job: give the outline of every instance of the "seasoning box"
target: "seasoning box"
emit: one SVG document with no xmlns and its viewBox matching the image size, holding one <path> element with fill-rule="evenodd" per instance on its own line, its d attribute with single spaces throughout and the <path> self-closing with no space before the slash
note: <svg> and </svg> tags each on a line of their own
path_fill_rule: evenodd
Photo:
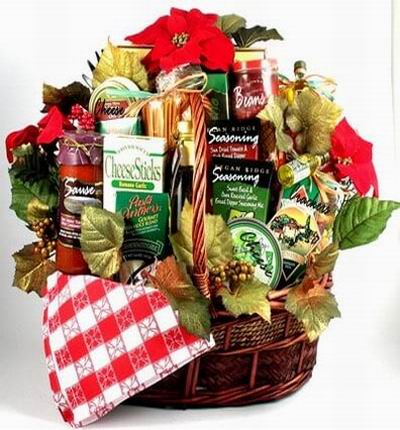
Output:
<svg viewBox="0 0 400 430">
<path fill-rule="evenodd" d="M 154 193 L 162 193 L 164 189 L 165 174 L 167 151 L 167 144 L 165 138 L 141 136 L 108 135 L 104 137 L 104 159 L 103 166 L 104 188 L 104 208 L 113 212 L 116 212 L 117 192 L 124 191 Z"/>
<path fill-rule="evenodd" d="M 207 157 L 209 163 L 213 157 L 239 158 L 246 159 L 257 160 L 260 135 L 260 121 L 256 118 L 251 120 L 239 122 L 229 121 L 213 121 L 208 124 L 207 129 Z"/>
<path fill-rule="evenodd" d="M 236 218 L 254 218 L 266 223 L 270 197 L 270 186 L 274 168 L 272 162 L 265 162 L 250 160 L 246 160 L 223 158 L 213 158 L 211 174 L 212 192 L 212 204 L 214 214 L 220 214 L 227 222 Z"/>
<path fill-rule="evenodd" d="M 164 258 L 167 254 L 169 226 L 169 218 L 170 210 L 169 195 L 166 193 L 154 193 L 123 191 L 117 191 L 116 196 L 116 207 L 115 211 L 122 214 L 127 222 L 126 224 L 124 241 L 122 249 L 124 257 L 128 260 L 140 260 L 147 261 L 156 258 Z"/>
<path fill-rule="evenodd" d="M 207 84 L 205 88 L 205 92 L 211 104 L 210 119 L 214 121 L 217 120 L 225 120 L 229 119 L 229 90 L 228 77 L 227 73 L 207 73 Z"/>
</svg>

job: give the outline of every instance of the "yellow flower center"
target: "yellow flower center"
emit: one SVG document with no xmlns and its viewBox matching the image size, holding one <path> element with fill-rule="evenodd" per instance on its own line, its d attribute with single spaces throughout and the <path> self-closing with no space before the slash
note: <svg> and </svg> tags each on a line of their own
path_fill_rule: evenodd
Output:
<svg viewBox="0 0 400 430">
<path fill-rule="evenodd" d="M 184 32 L 180 33 L 175 33 L 172 38 L 172 43 L 178 47 L 178 48 L 182 47 L 186 44 L 189 39 L 189 34 Z"/>
</svg>

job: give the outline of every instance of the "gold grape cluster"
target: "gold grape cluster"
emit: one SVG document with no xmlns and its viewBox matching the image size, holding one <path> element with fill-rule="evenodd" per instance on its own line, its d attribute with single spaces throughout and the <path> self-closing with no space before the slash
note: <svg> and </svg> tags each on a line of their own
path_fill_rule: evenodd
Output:
<svg viewBox="0 0 400 430">
<path fill-rule="evenodd" d="M 224 265 L 213 266 L 210 270 L 210 282 L 211 286 L 217 289 L 223 286 L 224 284 L 229 286 L 234 285 L 240 282 L 244 282 L 253 278 L 255 269 L 253 265 L 245 261 L 233 260 Z"/>
<path fill-rule="evenodd" d="M 35 222 L 31 224 L 31 228 L 36 234 L 39 240 L 35 245 L 34 252 L 41 255 L 44 258 L 48 258 L 51 253 L 55 250 L 56 244 L 56 232 L 53 220 L 54 219 L 46 217 Z"/>
</svg>

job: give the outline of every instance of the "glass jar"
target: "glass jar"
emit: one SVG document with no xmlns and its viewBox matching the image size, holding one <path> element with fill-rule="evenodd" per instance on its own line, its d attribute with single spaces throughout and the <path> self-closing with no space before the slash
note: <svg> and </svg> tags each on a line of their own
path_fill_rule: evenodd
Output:
<svg viewBox="0 0 400 430">
<path fill-rule="evenodd" d="M 60 149 L 58 157 L 60 184 L 58 218 L 58 236 L 56 252 L 56 265 L 58 270 L 70 274 L 82 274 L 89 273 L 89 268 L 81 253 L 80 247 L 81 225 L 80 219 L 82 208 L 87 205 L 102 207 L 103 183 L 102 155 L 103 145 L 103 137 L 99 134 L 92 132 L 66 132 L 60 142 Z"/>
<path fill-rule="evenodd" d="M 243 120 L 253 118 L 263 109 L 267 102 L 270 95 L 274 94 L 278 94 L 278 84 L 277 65 L 276 60 L 256 60 L 235 62 L 233 66 L 234 78 L 234 84 L 232 92 L 232 109 L 234 117 L 238 120 Z"/>
</svg>

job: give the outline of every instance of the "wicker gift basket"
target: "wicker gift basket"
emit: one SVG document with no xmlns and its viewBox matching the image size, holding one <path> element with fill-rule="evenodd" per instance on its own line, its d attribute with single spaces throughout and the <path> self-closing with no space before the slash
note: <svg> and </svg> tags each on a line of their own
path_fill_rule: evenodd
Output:
<svg viewBox="0 0 400 430">
<path fill-rule="evenodd" d="M 176 407 L 209 407 L 242 405 L 279 399 L 297 390 L 310 379 L 316 361 L 317 341 L 310 342 L 301 324 L 284 307 L 288 289 L 278 291 L 270 292 L 268 296 L 272 311 L 271 321 L 267 322 L 259 316 L 249 316 L 234 318 L 229 312 L 212 310 L 212 334 L 216 342 L 216 348 L 128 401 L 148 405 Z M 189 92 L 189 97 L 195 133 L 195 160 L 193 182 L 193 220 L 192 229 L 193 251 L 193 276 L 196 286 L 205 297 L 210 298 L 209 280 L 205 239 L 206 191 L 207 182 L 206 159 L 206 104 L 201 94 Z M 331 278 L 326 274 L 319 282 L 320 286 L 328 289 L 331 285 Z"/>
<path fill-rule="evenodd" d="M 272 311 L 271 324 L 257 316 L 234 318 L 226 313 L 219 313 L 213 321 L 212 332 L 217 345 L 212 352 L 207 353 L 157 384 L 129 400 L 130 403 L 154 406 L 185 408 L 231 406 L 239 406 L 276 400 L 284 397 L 298 390 L 311 378 L 313 369 L 316 363 L 317 341 L 310 342 L 301 324 L 288 312 L 284 309 L 283 303 L 286 291 L 270 294 Z M 330 279 L 323 279 L 323 284 L 327 289 L 330 284 Z"/>
<path fill-rule="evenodd" d="M 13 286 L 45 297 L 44 319 L 45 349 L 53 395 L 65 419 L 76 426 L 95 421 L 129 396 L 128 403 L 181 408 L 249 405 L 279 399 L 296 391 L 310 379 L 316 360 L 318 337 L 333 318 L 341 316 L 330 288 L 338 251 L 369 243 L 379 236 L 399 202 L 378 200 L 377 180 L 372 160 L 372 145 L 360 137 L 351 127 L 334 99 L 335 81 L 319 75 L 308 75 L 304 61 L 296 61 L 293 81 L 278 72 L 276 60 L 265 60 L 265 50 L 251 47 L 253 42 L 282 38 L 276 30 L 258 26 L 247 29 L 245 19 L 234 15 L 221 16 L 173 9 L 170 14 L 128 40 L 140 45 L 114 46 L 110 42 L 97 58 L 97 65 L 88 62 L 94 77 L 84 79 L 90 88 L 76 82 L 60 89 L 44 84 L 43 94 L 46 116 L 37 123 L 7 136 L 6 143 L 12 194 L 11 208 L 39 238 L 14 254 L 16 269 Z M 125 378 L 131 368 L 132 376 L 115 388 L 124 392 L 105 403 L 106 385 L 100 387 L 95 372 L 88 376 L 80 360 L 98 340 L 85 337 L 73 323 L 78 313 L 115 289 L 110 326 L 100 319 L 80 317 L 87 332 L 103 330 L 104 343 L 121 335 L 126 326 L 138 323 L 128 308 L 121 322 L 113 316 L 121 310 L 117 297 L 126 298 L 128 288 L 133 302 L 136 295 L 157 293 L 159 302 L 170 311 L 170 323 L 192 344 L 201 343 L 203 348 L 163 374 L 137 385 L 131 350 L 125 349 L 125 368 L 122 359 L 108 356 L 110 372 Z M 228 157 L 210 153 L 210 114 L 220 102 L 226 111 L 216 111 L 223 140 L 230 126 L 229 97 L 236 97 L 233 130 L 246 126 L 257 133 L 247 148 L 236 135 Z M 210 200 L 210 165 L 222 163 L 247 175 L 219 176 L 221 182 L 240 183 L 233 193 L 255 188 L 246 202 L 216 209 L 217 199 Z M 176 172 L 191 165 L 188 203 L 174 201 Z M 74 355 L 78 371 L 72 382 L 64 375 L 60 381 L 70 383 L 61 394 L 59 375 Z M 191 136 L 192 149 L 183 165 L 184 134 Z M 159 326 L 157 346 L 171 352 Z M 61 339 L 72 344 L 71 351 L 55 336 L 63 318 Z M 240 224 L 242 245 L 238 246 L 233 231 Z M 237 74 L 233 91 L 228 90 L 232 70 Z M 262 231 L 261 239 L 247 240 L 254 231 Z M 211 91 L 208 82 L 214 78 L 218 85 Z M 191 31 L 200 33 L 193 38 L 199 46 L 191 43 Z M 261 188 L 257 187 L 262 177 L 269 178 Z M 87 390 L 84 402 L 77 394 Z M 129 337 L 126 342 L 132 345 L 138 340 Z M 139 171 L 139 179 L 133 176 L 133 168 Z M 178 128 L 183 121 L 187 125 L 183 131 Z M 140 339 L 146 350 L 146 336 Z M 241 160 L 232 160 L 239 151 Z"/>
</svg>

